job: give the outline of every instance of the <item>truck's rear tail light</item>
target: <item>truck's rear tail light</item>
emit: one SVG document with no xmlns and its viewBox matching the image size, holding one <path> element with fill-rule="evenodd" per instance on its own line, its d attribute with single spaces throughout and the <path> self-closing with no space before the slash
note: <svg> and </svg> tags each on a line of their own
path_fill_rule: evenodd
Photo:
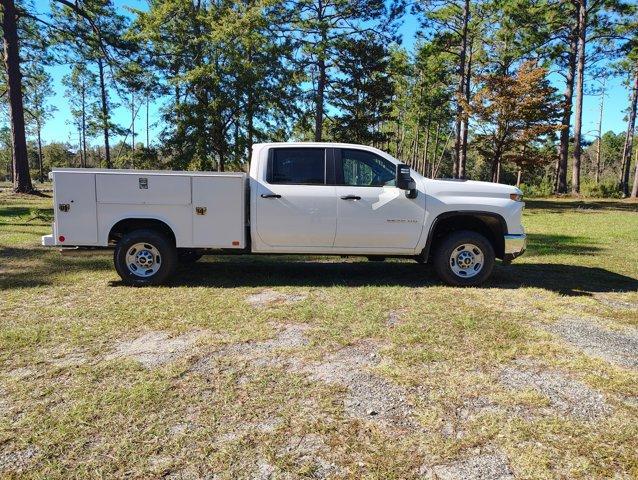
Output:
<svg viewBox="0 0 638 480">
<path fill-rule="evenodd" d="M 514 193 L 510 194 L 510 199 L 514 201 L 518 201 L 518 202 L 522 201 L 523 197 L 523 195 L 521 194 Z"/>
<path fill-rule="evenodd" d="M 64 242 L 65 240 L 65 236 L 63 235 L 61 235 L 58 237 L 60 242 Z"/>
<path fill-rule="evenodd" d="M 232 241 L 232 245 L 235 246 L 239 246 L 240 244 L 240 242 L 238 241 Z"/>
</svg>

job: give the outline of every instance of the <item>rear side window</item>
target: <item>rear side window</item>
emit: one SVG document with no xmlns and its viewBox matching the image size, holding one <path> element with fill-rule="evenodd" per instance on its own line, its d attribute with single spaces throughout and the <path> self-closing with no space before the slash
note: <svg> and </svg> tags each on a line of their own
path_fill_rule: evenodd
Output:
<svg viewBox="0 0 638 480">
<path fill-rule="evenodd" d="M 268 170 L 268 182 L 274 184 L 302 184 L 321 185 L 325 184 L 326 165 L 325 158 L 325 149 L 313 148 L 282 148 L 278 149 L 274 149 Z"/>
</svg>

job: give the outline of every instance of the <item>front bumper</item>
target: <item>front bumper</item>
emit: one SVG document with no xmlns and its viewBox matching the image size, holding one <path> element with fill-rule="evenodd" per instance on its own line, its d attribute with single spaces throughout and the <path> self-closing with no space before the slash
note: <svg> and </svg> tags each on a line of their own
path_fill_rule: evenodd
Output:
<svg viewBox="0 0 638 480">
<path fill-rule="evenodd" d="M 504 236 L 504 256 L 503 261 L 507 263 L 518 257 L 524 253 L 526 249 L 527 243 L 527 238 L 526 234 L 517 234 L 515 235 L 509 234 Z"/>
</svg>

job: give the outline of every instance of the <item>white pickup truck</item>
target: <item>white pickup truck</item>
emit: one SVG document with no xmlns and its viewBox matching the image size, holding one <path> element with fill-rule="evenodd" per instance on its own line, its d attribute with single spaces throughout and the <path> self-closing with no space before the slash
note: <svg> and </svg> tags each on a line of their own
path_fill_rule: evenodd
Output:
<svg viewBox="0 0 638 480">
<path fill-rule="evenodd" d="M 249 173 L 83 169 L 55 169 L 51 174 L 54 184 L 54 215 L 53 234 L 42 237 L 42 245 L 85 250 L 113 247 L 115 268 L 125 283 L 138 286 L 163 283 L 173 272 L 178 262 L 192 262 L 209 253 L 359 255 L 378 261 L 388 257 L 412 258 L 420 263 L 431 263 L 442 280 L 450 284 L 465 286 L 482 284 L 490 275 L 497 257 L 507 263 L 525 251 L 526 237 L 521 221 L 523 206 L 521 191 L 513 186 L 473 181 L 427 179 L 379 149 L 360 145 L 328 143 L 270 143 L 254 145 Z"/>
</svg>

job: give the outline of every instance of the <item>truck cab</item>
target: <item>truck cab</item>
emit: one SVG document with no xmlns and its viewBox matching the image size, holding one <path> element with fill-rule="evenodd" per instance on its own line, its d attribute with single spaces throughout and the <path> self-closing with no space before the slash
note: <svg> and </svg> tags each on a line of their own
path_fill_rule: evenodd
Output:
<svg viewBox="0 0 638 480">
<path fill-rule="evenodd" d="M 265 143 L 254 145 L 249 173 L 185 172 L 156 172 L 84 169 L 61 169 L 53 171 L 55 211 L 54 235 L 43 237 L 43 244 L 75 249 L 114 248 L 115 267 L 126 284 L 141 285 L 160 283 L 167 279 L 178 261 L 192 261 L 207 253 L 297 254 L 356 255 L 378 260 L 388 257 L 406 257 L 421 263 L 431 263 L 443 281 L 455 285 L 477 285 L 489 278 L 496 258 L 508 262 L 525 251 L 526 237 L 520 221 L 523 205 L 521 191 L 512 186 L 463 180 L 435 180 L 426 178 L 381 150 L 363 145 L 328 143 Z"/>
</svg>

